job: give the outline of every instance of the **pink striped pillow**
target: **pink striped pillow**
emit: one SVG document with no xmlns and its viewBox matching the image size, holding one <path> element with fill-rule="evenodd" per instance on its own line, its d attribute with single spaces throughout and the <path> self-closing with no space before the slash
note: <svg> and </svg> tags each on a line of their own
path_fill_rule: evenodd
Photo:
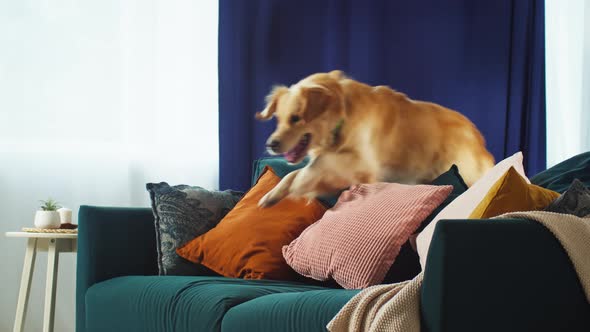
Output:
<svg viewBox="0 0 590 332">
<path fill-rule="evenodd" d="M 341 194 L 337 204 L 325 213 L 321 219 L 310 226 L 296 239 L 282 249 L 285 260 L 294 270 L 303 275 L 318 280 L 326 280 L 332 278 L 343 287 L 349 289 L 364 288 L 381 282 L 397 256 L 401 247 L 420 224 L 451 192 L 453 186 L 407 185 L 388 183 L 377 183 L 366 185 L 358 185 Z"/>
</svg>

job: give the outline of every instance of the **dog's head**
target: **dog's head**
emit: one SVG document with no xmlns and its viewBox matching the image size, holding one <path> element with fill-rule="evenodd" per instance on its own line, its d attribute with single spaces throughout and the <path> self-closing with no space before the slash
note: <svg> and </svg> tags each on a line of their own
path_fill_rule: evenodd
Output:
<svg viewBox="0 0 590 332">
<path fill-rule="evenodd" d="M 260 120 L 269 120 L 274 116 L 277 120 L 276 130 L 271 134 L 266 143 L 267 150 L 273 155 L 282 154 L 289 163 L 298 163 L 305 157 L 310 149 L 326 146 L 332 143 L 332 132 L 344 115 L 342 91 L 340 82 L 344 77 L 341 71 L 333 71 L 329 73 L 320 73 L 309 76 L 291 87 L 281 86 L 274 87 L 266 99 L 266 106 L 264 110 L 256 114 L 256 118 Z"/>
</svg>

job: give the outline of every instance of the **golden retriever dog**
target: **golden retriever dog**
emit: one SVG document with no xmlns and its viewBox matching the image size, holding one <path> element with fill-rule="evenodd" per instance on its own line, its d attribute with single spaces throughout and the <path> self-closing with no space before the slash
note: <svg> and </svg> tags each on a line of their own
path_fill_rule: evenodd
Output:
<svg viewBox="0 0 590 332">
<path fill-rule="evenodd" d="M 486 148 L 484 138 L 472 122 L 459 113 L 434 103 L 412 100 L 405 95 L 386 86 L 371 86 L 346 77 L 340 70 L 327 73 L 316 73 L 289 87 L 276 85 L 266 99 L 266 108 L 255 116 L 260 120 L 277 119 L 277 126 L 266 142 L 267 149 L 272 155 L 282 154 L 287 161 L 296 164 L 309 154 L 311 162 L 303 168 L 289 173 L 268 193 L 258 202 L 261 207 L 271 206 L 287 196 L 311 198 L 334 193 L 358 183 L 393 182 L 409 184 L 427 184 L 456 163 L 466 184 L 470 186 L 495 164 L 493 157 Z"/>
</svg>

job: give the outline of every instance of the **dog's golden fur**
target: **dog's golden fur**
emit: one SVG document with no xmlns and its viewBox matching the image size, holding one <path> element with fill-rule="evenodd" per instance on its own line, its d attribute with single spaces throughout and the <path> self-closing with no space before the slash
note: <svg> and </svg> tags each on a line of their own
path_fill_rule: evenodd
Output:
<svg viewBox="0 0 590 332">
<path fill-rule="evenodd" d="M 412 100 L 405 95 L 386 86 L 370 86 L 346 77 L 341 71 L 314 74 L 289 87 L 283 86 L 275 87 L 267 98 L 267 107 L 255 116 L 261 120 L 267 120 L 274 116 L 277 118 L 277 128 L 268 140 L 280 143 L 276 146 L 273 153 L 284 153 L 301 144 L 302 136 L 310 139 L 303 152 L 298 150 L 292 162 L 300 162 L 307 153 L 312 159 L 306 167 L 290 173 L 270 192 L 258 202 L 262 207 L 270 206 L 287 196 L 302 196 L 311 197 L 333 193 L 355 184 L 382 181 L 412 184 L 428 183 L 456 163 L 467 185 L 471 185 L 494 165 L 494 159 L 486 149 L 484 139 L 473 123 L 460 113 L 433 103 Z"/>
</svg>

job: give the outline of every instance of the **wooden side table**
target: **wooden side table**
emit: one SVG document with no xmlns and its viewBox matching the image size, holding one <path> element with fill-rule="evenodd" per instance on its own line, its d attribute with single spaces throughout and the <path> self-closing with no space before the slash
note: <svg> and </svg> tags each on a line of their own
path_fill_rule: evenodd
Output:
<svg viewBox="0 0 590 332">
<path fill-rule="evenodd" d="M 46 281 L 45 306 L 44 310 L 43 331 L 48 332 L 53 331 L 55 307 L 55 302 L 59 253 L 66 252 L 77 252 L 77 233 L 42 233 L 20 232 L 7 232 L 6 237 L 16 237 L 27 238 L 27 244 L 21 280 L 13 332 L 22 332 L 25 319 L 36 254 L 38 252 L 48 252 L 47 276 Z"/>
</svg>

